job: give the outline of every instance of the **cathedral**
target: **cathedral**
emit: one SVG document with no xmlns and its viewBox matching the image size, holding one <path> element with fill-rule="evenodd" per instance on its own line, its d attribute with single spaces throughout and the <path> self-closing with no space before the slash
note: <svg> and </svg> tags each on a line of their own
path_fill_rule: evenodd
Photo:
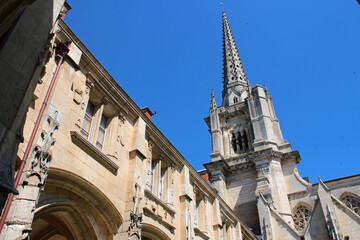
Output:
<svg viewBox="0 0 360 240">
<path fill-rule="evenodd" d="M 219 194 L 254 233 L 264 239 L 358 239 L 360 232 L 360 191 L 360 175 L 351 176 L 324 182 L 319 179 L 319 183 L 312 184 L 300 176 L 296 165 L 301 161 L 300 155 L 297 150 L 293 151 L 289 142 L 284 139 L 281 130 L 279 121 L 276 116 L 273 103 L 269 92 L 265 87 L 258 85 L 251 86 L 247 78 L 234 41 L 226 15 L 223 11 L 223 81 L 222 104 L 218 107 L 213 94 L 211 97 L 210 116 L 205 120 L 210 130 L 212 142 L 211 162 L 204 164 L 212 185 L 216 188 Z"/>
<path fill-rule="evenodd" d="M 209 116 L 204 119 L 210 131 L 212 145 L 211 162 L 204 163 L 205 169 L 197 172 L 151 120 L 153 113 L 148 107 L 140 108 L 113 78 L 64 21 L 64 17 L 71 8 L 64 0 L 37 0 L 19 4 L 10 0 L 8 5 L 0 5 L 0 19 L 5 19 L 0 29 L 0 59 L 1 83 L 7 91 L 2 106 L 6 114 L 0 117 L 1 150 L 0 155 L 0 206 L 1 210 L 0 239 L 78 240 L 87 239 L 128 240 L 209 240 L 259 240 L 338 240 L 359 239 L 360 231 L 360 175 L 351 176 L 312 184 L 300 175 L 296 165 L 301 162 L 300 154 L 284 139 L 270 94 L 266 87 L 251 84 L 245 73 L 226 14 L 222 12 L 223 40 L 223 80 L 222 103 L 218 105 L 212 92 Z M 25 66 L 21 70 L 12 66 Z M 14 90 L 15 85 L 25 87 Z M 24 33 L 29 35 L 24 42 Z"/>
</svg>

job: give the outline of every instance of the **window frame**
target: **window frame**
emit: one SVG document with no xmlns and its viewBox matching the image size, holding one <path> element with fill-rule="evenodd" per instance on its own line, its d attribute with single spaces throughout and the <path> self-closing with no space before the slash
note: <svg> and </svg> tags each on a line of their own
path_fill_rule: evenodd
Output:
<svg viewBox="0 0 360 240">
<path fill-rule="evenodd" d="M 360 216 L 360 197 L 354 194 L 346 192 L 347 193 L 342 194 L 340 201 L 350 209 L 356 214 Z M 349 202 L 350 200 L 355 201 L 356 204 L 354 204 L 351 202 Z"/>
<path fill-rule="evenodd" d="M 106 135 L 109 124 L 109 117 L 105 115 L 103 110 L 102 109 L 102 113 L 100 118 L 99 125 L 97 132 L 97 135 L 95 139 L 95 147 L 96 147 L 101 151 L 103 151 L 106 139 Z M 104 133 L 101 145 L 101 149 L 98 148 L 98 139 L 100 134 L 100 130 L 103 130 L 104 132 Z M 106 119 L 105 126 L 104 130 L 101 125 L 102 125 L 103 116 Z"/>
<path fill-rule="evenodd" d="M 83 123 L 80 132 L 84 137 L 86 136 L 86 139 L 89 140 L 92 130 L 94 120 L 96 111 L 96 106 L 93 102 L 89 100 L 87 105 L 83 119 Z M 88 133 L 84 128 L 84 124 L 86 120 L 86 117 L 89 117 L 91 119 L 89 129 Z M 92 115 L 91 117 L 88 116 L 88 112 L 87 112 L 89 105 L 90 103 L 93 106 Z M 84 132 L 87 133 L 87 136 L 84 133 Z"/>
</svg>

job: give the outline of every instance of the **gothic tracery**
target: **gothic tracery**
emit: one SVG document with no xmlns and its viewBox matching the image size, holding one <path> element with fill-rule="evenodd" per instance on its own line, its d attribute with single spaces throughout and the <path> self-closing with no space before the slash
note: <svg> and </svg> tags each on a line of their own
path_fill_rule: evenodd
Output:
<svg viewBox="0 0 360 240">
<path fill-rule="evenodd" d="M 293 215 L 293 219 L 294 221 L 295 227 L 297 230 L 301 230 L 305 229 L 306 226 L 311 214 L 311 210 L 307 207 L 303 205 L 299 205 L 301 206 L 297 207 Z"/>
<path fill-rule="evenodd" d="M 349 194 L 345 194 L 341 199 L 341 200 L 343 203 L 357 214 L 360 215 L 360 198 L 353 196 Z"/>
</svg>

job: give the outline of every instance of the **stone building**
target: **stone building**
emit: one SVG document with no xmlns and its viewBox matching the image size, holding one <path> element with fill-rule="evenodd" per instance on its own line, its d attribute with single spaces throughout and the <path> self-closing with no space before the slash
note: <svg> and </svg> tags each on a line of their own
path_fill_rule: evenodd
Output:
<svg viewBox="0 0 360 240">
<path fill-rule="evenodd" d="M 53 35 L 53 29 L 59 18 L 63 17 L 70 8 L 65 2 L 65 0 L 57 0 L 53 1 L 43 0 L 32 1 L 26 0 L 9 0 L 0 2 L 0 85 L 1 83 L 0 94 L 1 98 L 0 107 L 2 113 L 0 116 L 0 210 L 2 210 L 6 199 L 9 193 L 18 193 L 14 185 L 14 177 L 16 157 L 19 142 L 23 141 L 23 126 L 28 108 L 32 99 L 34 90 L 40 77 L 45 71 L 44 66 L 49 58 L 47 49 Z"/>
<path fill-rule="evenodd" d="M 212 143 L 211 162 L 204 164 L 212 184 L 218 191 L 220 195 L 234 211 L 258 236 L 266 239 L 359 239 L 360 233 L 360 175 L 351 176 L 324 182 L 319 179 L 319 183 L 311 184 L 300 176 L 296 165 L 302 160 L 297 150 L 293 151 L 290 144 L 283 137 L 279 122 L 276 116 L 271 96 L 266 88 L 259 85 L 251 86 L 245 74 L 225 13 L 223 13 L 223 50 L 224 76 L 222 98 L 222 106 L 217 106 L 213 93 L 211 99 L 210 116 L 205 120 L 210 129 Z"/>
<path fill-rule="evenodd" d="M 23 116 L 9 132 L 14 135 L 18 131 L 24 140 L 16 150 L 18 141 L 13 137 L 1 137 L 10 140 L 11 152 L 2 151 L 1 162 L 10 172 L 2 179 L 9 180 L 11 191 L 15 196 L 11 194 L 1 216 L 0 239 L 213 239 L 355 239 L 360 232 L 359 205 L 360 175 L 313 184 L 301 178 L 296 167 L 300 160 L 299 151 L 292 151 L 290 144 L 283 139 L 279 123 L 268 90 L 258 85 L 251 87 L 243 69 L 225 13 L 223 13 L 224 77 L 223 104 L 217 107 L 213 93 L 211 100 L 210 117 L 205 119 L 210 129 L 212 140 L 211 162 L 205 164 L 206 170 L 197 172 L 151 121 L 152 113 L 149 108 L 139 108 L 63 21 L 60 16 L 70 8 L 64 1 L 57 0 L 53 1 L 37 0 L 22 16 L 0 52 L 1 67 L 4 72 L 12 70 L 5 67 L 12 55 L 17 56 L 21 49 L 8 43 L 19 41 L 22 31 L 29 31 L 26 19 L 44 16 L 31 14 L 45 6 L 52 13 L 42 22 L 51 27 L 43 29 L 41 41 L 32 43 L 42 54 L 38 64 L 33 58 L 24 72 L 14 68 L 14 73 L 22 74 L 29 87 L 22 92 L 24 101 L 5 106 L 11 114 L 1 117 Z M 14 171 L 19 181 L 14 189 Z"/>
<path fill-rule="evenodd" d="M 16 169 L 21 176 L 17 190 L 19 194 L 14 197 L 1 232 L 0 239 L 229 239 L 257 239 L 249 229 L 218 194 L 184 158 L 151 121 L 151 111 L 147 108 L 140 109 L 60 18 L 54 29 L 54 36 L 49 45 L 50 59 L 45 65 L 46 73 L 39 78 L 27 114 L 24 130 L 24 142 L 19 145 L 17 158 L 27 160 L 23 171 Z M 29 151 L 29 157 L 25 157 Z"/>
</svg>

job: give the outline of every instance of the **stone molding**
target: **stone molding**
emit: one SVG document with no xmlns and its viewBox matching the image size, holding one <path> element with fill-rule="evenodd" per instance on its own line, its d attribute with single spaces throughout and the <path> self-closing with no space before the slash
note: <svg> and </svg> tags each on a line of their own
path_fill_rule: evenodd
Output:
<svg viewBox="0 0 360 240">
<path fill-rule="evenodd" d="M 144 190 L 145 196 L 146 197 L 147 197 L 152 200 L 156 203 L 163 207 L 166 211 L 168 211 L 170 215 L 175 215 L 176 213 L 176 211 L 172 208 L 169 206 L 164 202 L 157 197 L 157 196 L 147 189 Z"/>
<path fill-rule="evenodd" d="M 87 140 L 79 133 L 75 131 L 70 131 L 71 138 L 74 143 L 76 144 L 82 149 L 94 158 L 105 167 L 114 174 L 116 175 L 119 168 L 119 166 L 115 163 L 108 157 Z"/>
<path fill-rule="evenodd" d="M 211 238 L 206 234 L 208 233 L 201 231 L 198 227 L 194 227 L 194 230 L 195 236 L 200 236 L 202 240 L 203 239 L 207 240 Z"/>
</svg>

